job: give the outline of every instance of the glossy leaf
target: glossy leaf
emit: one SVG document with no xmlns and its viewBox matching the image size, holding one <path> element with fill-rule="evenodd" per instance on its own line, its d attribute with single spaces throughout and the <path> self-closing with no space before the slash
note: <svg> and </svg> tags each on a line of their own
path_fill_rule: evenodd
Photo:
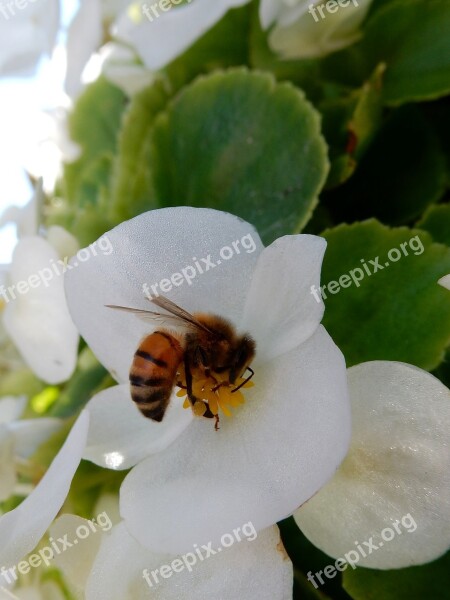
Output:
<svg viewBox="0 0 450 600">
<path fill-rule="evenodd" d="M 325 143 L 321 135 L 318 115 L 299 90 L 287 83 L 277 84 L 271 76 L 239 69 L 200 78 L 178 96 L 167 111 L 159 116 L 154 130 L 152 160 L 156 193 L 161 204 L 165 206 L 184 204 L 228 211 L 254 224 L 265 242 L 271 241 L 281 235 L 299 230 L 309 220 L 328 169 Z"/>
<path fill-rule="evenodd" d="M 450 344 L 450 306 L 448 291 L 437 285 L 438 279 L 450 272 L 450 249 L 442 245 L 433 243 L 430 235 L 423 231 L 404 228 L 389 229 L 375 220 L 340 226 L 323 232 L 328 244 L 323 267 L 321 282 L 326 285 L 325 298 L 326 309 L 323 323 L 345 355 L 348 366 L 376 359 L 403 361 L 431 371 L 442 361 L 445 349 Z"/>
</svg>

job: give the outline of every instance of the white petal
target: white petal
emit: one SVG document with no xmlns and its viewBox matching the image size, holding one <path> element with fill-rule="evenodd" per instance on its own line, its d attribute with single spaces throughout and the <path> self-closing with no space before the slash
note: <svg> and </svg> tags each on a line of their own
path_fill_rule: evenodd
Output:
<svg viewBox="0 0 450 600">
<path fill-rule="evenodd" d="M 195 543 L 216 542 L 222 534 L 250 520 L 260 530 L 284 518 L 310 497 L 331 478 L 347 451 L 350 435 L 350 418 L 345 367 L 342 355 L 323 328 L 319 327 L 315 334 L 298 348 L 270 362 L 254 375 L 255 387 L 245 391 L 246 404 L 235 410 L 232 418 L 221 417 L 220 431 L 216 432 L 210 420 L 199 418 L 165 451 L 140 463 L 126 478 L 121 489 L 121 513 L 131 534 L 144 545 L 155 550 L 169 552 L 184 552 Z"/>
<path fill-rule="evenodd" d="M 62 227 L 57 225 L 49 227 L 47 234 L 47 240 L 56 251 L 58 254 L 59 258 L 63 259 L 67 257 L 69 258 L 76 254 L 79 249 L 79 242 L 75 237 Z"/>
<path fill-rule="evenodd" d="M 29 2 L 19 10 L 16 3 L 2 4 L 3 8 L 0 17 L 0 76 L 28 75 L 34 71 L 43 53 L 49 54 L 55 42 L 59 24 L 59 0 L 41 0 L 37 2 Z"/>
<path fill-rule="evenodd" d="M 62 591 L 60 587 L 54 581 L 48 580 L 50 581 L 44 581 L 40 583 L 39 590 L 40 593 L 39 600 L 66 600 L 66 595 Z M 24 596 L 24 600 L 27 600 Z M 19 595 L 20 597 L 20 590 Z"/>
<path fill-rule="evenodd" d="M 0 588 L 0 600 L 43 600 L 41 592 L 38 587 L 34 586 L 27 586 L 16 589 L 14 589 L 13 592 L 6 592 Z"/>
<path fill-rule="evenodd" d="M 47 111 L 53 120 L 53 129 L 50 134 L 50 138 L 56 147 L 58 152 L 60 153 L 61 159 L 65 164 L 76 161 L 80 156 L 82 152 L 81 147 L 71 139 L 68 122 L 68 109 L 58 107 Z"/>
<path fill-rule="evenodd" d="M 10 429 L 13 433 L 15 437 L 15 446 L 16 454 L 23 458 L 28 458 L 35 452 L 40 445 L 60 429 L 62 424 L 61 419 L 51 418 L 35 418 L 37 419 L 22 420 L 11 424 Z"/>
<path fill-rule="evenodd" d="M 193 420 L 192 411 L 183 409 L 182 405 L 183 401 L 179 398 L 173 397 L 162 422 L 158 423 L 144 417 L 131 399 L 129 385 L 121 385 L 104 390 L 95 396 L 89 403 L 87 407 L 90 413 L 90 425 L 87 446 L 84 454 L 84 458 L 106 468 L 119 470 L 128 469 L 136 464 L 151 454 L 161 451 L 171 444 Z"/>
<path fill-rule="evenodd" d="M 439 279 L 438 283 L 442 286 L 450 290 L 450 274 Z"/>
<path fill-rule="evenodd" d="M 372 0 L 360 0 L 358 6 L 351 3 L 346 7 L 341 7 L 333 14 L 325 13 L 325 18 L 320 17 L 316 10 L 316 18 L 308 11 L 302 9 L 294 23 L 293 18 L 280 19 L 279 23 L 272 31 L 269 36 L 269 43 L 272 49 L 286 59 L 301 59 L 321 57 L 341 49 L 353 43 L 360 37 L 361 33 L 359 28 L 369 9 Z"/>
<path fill-rule="evenodd" d="M 240 533 L 241 542 L 235 542 L 233 546 L 206 559 L 207 552 L 199 548 L 204 560 L 194 554 L 185 561 L 192 561 L 197 557 L 196 563 L 188 570 L 180 557 L 154 554 L 145 549 L 128 534 L 122 523 L 114 528 L 109 536 L 104 538 L 86 590 L 86 600 L 178 600 L 183 599 L 214 600 L 290 600 L 292 596 L 292 564 L 281 546 L 278 528 L 272 527 L 260 533 L 256 539 L 250 525 L 244 529 L 247 535 Z M 156 575 L 157 584 L 150 573 L 163 567 L 166 578 Z M 143 578 L 145 569 L 150 577 L 150 584 Z M 172 561 L 179 572 L 171 570 Z"/>
<path fill-rule="evenodd" d="M 21 560 L 24 556 L 35 548 L 60 509 L 68 493 L 72 479 L 80 461 L 86 439 L 89 422 L 89 416 L 87 412 L 83 412 L 75 424 L 62 448 L 53 461 L 45 475 L 31 494 L 15 509 L 7 513 L 0 518 L 0 538 L 2 542 L 0 549 L 0 564 L 8 568 Z"/>
<path fill-rule="evenodd" d="M 444 553 L 450 545 L 450 392 L 439 380 L 428 373 L 410 365 L 394 362 L 374 361 L 351 368 L 348 372 L 352 408 L 353 436 L 350 452 L 331 482 L 296 512 L 296 520 L 307 537 L 330 556 L 339 557 L 354 549 L 357 541 L 363 546 L 372 538 L 375 545 L 384 544 L 365 558 L 361 557 L 358 564 L 372 568 L 393 569 L 429 562 Z M 386 527 L 392 531 L 382 535 Z M 393 524 L 397 520 L 397 530 Z"/>
<path fill-rule="evenodd" d="M 307 11 L 310 0 L 261 0 L 260 7 L 260 18 L 263 29 L 266 29 L 276 21 L 280 25 L 286 26 L 292 23 L 298 19 Z"/>
<path fill-rule="evenodd" d="M 42 176 L 37 182 L 31 199 L 24 207 L 11 206 L 3 212 L 0 218 L 0 228 L 9 223 L 15 223 L 17 230 L 17 235 L 19 238 L 36 235 L 38 231 L 39 221 L 39 215 L 42 209 L 44 200 L 43 183 Z"/>
<path fill-rule="evenodd" d="M 5 588 L 0 588 L 0 600 L 65 600 L 66 597 L 56 583 L 52 581 L 48 581 L 40 582 L 36 581 L 35 584 L 28 582 L 28 577 L 24 586 L 16 587 L 11 591 L 5 591 Z"/>
<path fill-rule="evenodd" d="M 102 493 L 95 506 L 93 514 L 98 515 L 105 513 L 114 526 L 122 520 L 120 516 L 119 503 L 119 498 L 118 494 L 105 492 L 106 493 Z"/>
<path fill-rule="evenodd" d="M 258 259 L 247 296 L 241 328 L 249 331 L 256 340 L 257 354 L 257 363 L 265 362 L 298 346 L 311 336 L 317 328 L 323 316 L 324 306 L 320 291 L 320 271 L 327 242 L 322 238 L 310 235 L 297 235 L 280 238 L 262 252 Z"/>
<path fill-rule="evenodd" d="M 14 459 L 14 437 L 6 425 L 0 424 L 0 502 L 7 500 L 13 493 L 15 485 L 17 480 Z"/>
<path fill-rule="evenodd" d="M 20 417 L 25 409 L 27 402 L 26 396 L 22 396 L 18 397 L 8 396 L 0 399 L 0 424 L 10 423 L 20 418 Z"/>
<path fill-rule="evenodd" d="M 267 29 L 275 20 L 279 12 L 280 8 L 280 0 L 260 0 L 260 4 L 259 11 L 260 19 L 263 29 Z"/>
<path fill-rule="evenodd" d="M 14 205 L 10 206 L 3 211 L 0 216 L 0 229 L 6 225 L 10 223 L 14 223 L 18 224 L 20 220 L 22 213 L 24 209 Z"/>
<path fill-rule="evenodd" d="M 120 13 L 128 8 L 130 4 L 130 0 L 102 0 L 102 8 L 104 17 L 106 21 L 111 21 L 117 17 Z"/>
<path fill-rule="evenodd" d="M 103 534 L 101 528 L 94 523 L 90 524 L 87 520 L 75 515 L 64 514 L 55 521 L 50 528 L 50 534 L 54 540 L 64 539 L 65 534 L 72 545 L 63 552 L 55 555 L 55 564 L 57 568 L 61 569 L 65 577 L 77 591 L 83 591 L 85 587 L 95 559 L 101 544 Z M 85 537 L 86 529 L 90 533 Z M 83 535 L 79 536 L 78 531 Z M 75 540 L 78 544 L 73 544 Z"/>
<path fill-rule="evenodd" d="M 128 12 L 118 20 L 116 34 L 117 38 L 126 42 L 136 49 L 145 64 L 149 69 L 154 71 L 164 67 L 188 48 L 222 18 L 230 8 L 246 5 L 250 0 L 196 0 L 190 4 L 173 8 L 167 12 L 159 11 L 159 17 L 154 17 L 147 3 L 143 3 L 143 9 L 147 6 L 149 16 L 139 15 L 139 22 L 135 22 Z"/>
<path fill-rule="evenodd" d="M 262 245 L 259 237 L 252 226 L 235 216 L 215 210 L 186 207 L 179 207 L 150 211 L 121 224 L 103 237 L 109 241 L 111 250 L 107 255 L 99 253 L 65 274 L 68 307 L 81 334 L 102 363 L 119 382 L 126 383 L 133 356 L 142 337 L 155 329 L 155 325 L 143 321 L 132 315 L 106 308 L 105 304 L 111 304 L 155 310 L 154 306 L 145 299 L 145 295 L 165 295 L 187 310 L 194 312 L 213 312 L 229 318 L 236 324 L 242 314 L 245 291 Z M 218 262 L 220 250 L 225 246 L 232 247 L 233 242 L 245 238 L 246 251 L 240 244 L 237 253 L 214 268 L 206 267 L 204 261 L 210 256 L 214 263 Z M 164 279 L 170 280 L 174 274 L 179 274 L 168 294 L 156 286 Z M 183 268 L 185 273 L 192 275 L 191 286 L 183 275 Z M 203 268 L 203 275 L 198 272 L 194 258 Z M 234 294 L 231 289 L 243 291 Z M 146 283 L 148 292 L 142 288 Z"/>
<path fill-rule="evenodd" d="M 66 91 L 72 97 L 76 97 L 82 88 L 81 77 L 85 66 L 92 55 L 100 45 L 103 37 L 102 9 L 100 0 L 81 0 L 80 7 L 71 24 L 68 32 L 67 43 L 67 70 L 65 84 Z"/>
<path fill-rule="evenodd" d="M 134 95 L 151 84 L 154 80 L 155 75 L 139 62 L 137 56 L 129 47 L 116 43 L 109 43 L 102 47 L 100 54 L 103 61 L 102 68 L 102 72 L 105 77 L 125 92 L 130 97 Z"/>
<path fill-rule="evenodd" d="M 48 242 L 37 236 L 23 238 L 15 248 L 11 270 L 11 282 L 15 287 L 4 312 L 4 325 L 9 335 L 27 363 L 38 377 L 49 383 L 59 383 L 68 379 L 75 369 L 78 345 L 78 333 L 72 321 L 65 301 L 62 268 L 58 264 L 59 256 Z M 59 276 L 55 273 L 54 267 L 59 269 Z"/>
</svg>

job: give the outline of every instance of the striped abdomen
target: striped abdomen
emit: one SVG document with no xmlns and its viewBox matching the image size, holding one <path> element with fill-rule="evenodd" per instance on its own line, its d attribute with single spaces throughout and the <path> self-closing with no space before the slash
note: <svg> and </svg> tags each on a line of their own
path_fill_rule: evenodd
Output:
<svg viewBox="0 0 450 600">
<path fill-rule="evenodd" d="M 183 350 L 178 340 L 170 334 L 163 331 L 157 331 L 144 338 L 135 354 L 130 372 L 131 396 L 144 416 L 153 420 L 160 422 L 163 418 L 168 405 L 175 380 L 177 369 L 183 357 Z"/>
</svg>

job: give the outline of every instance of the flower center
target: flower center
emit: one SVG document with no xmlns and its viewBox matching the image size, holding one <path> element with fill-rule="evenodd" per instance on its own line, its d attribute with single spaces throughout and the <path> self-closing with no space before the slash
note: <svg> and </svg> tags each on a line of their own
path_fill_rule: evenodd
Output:
<svg viewBox="0 0 450 600">
<path fill-rule="evenodd" d="M 183 406 L 185 409 L 192 408 L 193 413 L 197 416 L 205 416 L 207 412 L 217 417 L 220 409 L 227 417 L 232 417 L 231 407 L 237 407 L 245 402 L 244 395 L 241 390 L 255 386 L 253 381 L 246 381 L 246 377 L 238 377 L 234 383 L 229 382 L 229 373 L 212 373 L 207 377 L 202 369 L 194 369 L 192 372 L 193 381 L 192 386 L 193 395 L 196 399 L 193 405 L 187 395 L 187 390 L 185 372 L 182 365 L 177 374 L 177 379 L 180 389 L 177 393 L 177 397 L 186 397 Z"/>
</svg>

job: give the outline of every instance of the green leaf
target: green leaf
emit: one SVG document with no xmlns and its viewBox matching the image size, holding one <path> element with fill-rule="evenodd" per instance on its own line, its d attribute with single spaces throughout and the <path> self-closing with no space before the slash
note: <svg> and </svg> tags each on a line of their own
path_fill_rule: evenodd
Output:
<svg viewBox="0 0 450 600">
<path fill-rule="evenodd" d="M 36 377 L 32 371 L 27 368 L 23 368 L 15 371 L 1 373 L 0 386 L 0 397 L 7 396 L 19 396 L 24 395 L 31 397 L 41 392 L 46 385 Z"/>
<path fill-rule="evenodd" d="M 122 129 L 119 136 L 118 144 L 119 150 L 114 169 L 113 184 L 113 193 L 111 211 L 111 218 L 116 223 L 126 220 L 145 211 L 156 207 L 155 200 L 155 194 L 151 177 L 149 151 L 149 137 L 155 118 L 166 106 L 170 98 L 170 93 L 163 80 L 158 80 L 149 87 L 137 94 L 132 100 L 124 115 Z"/>
<path fill-rule="evenodd" d="M 89 348 L 85 348 L 80 354 L 76 372 L 68 383 L 55 404 L 53 404 L 47 416 L 66 418 L 79 413 L 105 380 L 109 381 L 110 377 L 105 369 L 95 358 Z"/>
<path fill-rule="evenodd" d="M 321 599 L 332 598 L 336 600 L 345 600 L 349 598 L 346 592 L 341 588 L 342 576 L 338 571 L 334 578 L 323 577 L 323 571 L 326 566 L 334 564 L 335 560 L 318 549 L 305 537 L 294 521 L 292 516 L 278 523 L 283 544 L 294 566 L 294 598 L 305 599 Z M 319 578 L 314 575 L 318 572 L 322 573 L 322 584 Z"/>
<path fill-rule="evenodd" d="M 450 93 L 450 3 L 446 0 L 397 0 L 378 10 L 370 20 L 365 30 L 361 48 L 370 68 L 384 61 L 387 67 L 384 79 L 383 96 L 387 104 L 396 105 L 414 101 L 437 98 Z"/>
<path fill-rule="evenodd" d="M 324 182 L 328 167 L 325 143 L 321 135 L 319 116 L 300 90 L 287 83 L 279 84 L 269 75 L 239 69 L 200 78 L 180 93 L 167 111 L 158 117 L 153 133 L 152 165 L 156 192 L 161 206 L 185 205 L 209 207 L 234 213 L 254 224 L 266 242 L 285 234 L 297 231 L 308 221 L 317 202 L 317 196 Z"/>
<path fill-rule="evenodd" d="M 442 243 L 450 246 L 450 204 L 441 204 L 443 205 L 432 206 L 426 213 L 421 221 L 416 225 L 421 229 L 428 231 L 432 236 L 435 242 Z"/>
<path fill-rule="evenodd" d="M 105 208 L 101 206 L 103 200 L 105 200 L 109 191 L 111 172 L 113 157 L 110 153 L 105 153 L 100 155 L 84 170 L 82 178 L 79 185 L 79 198 L 78 202 L 79 206 L 95 206 L 99 205 L 99 208 Z"/>
<path fill-rule="evenodd" d="M 424 113 L 440 141 L 441 145 L 447 164 L 447 187 L 450 188 L 450 97 L 446 97 L 436 102 L 428 103 L 424 105 Z"/>
<path fill-rule="evenodd" d="M 262 29 L 259 14 L 259 8 L 258 4 L 254 4 L 252 13 L 250 34 L 249 38 L 250 50 L 250 64 L 252 68 L 271 72 L 279 81 L 288 80 L 296 84 L 304 90 L 309 98 L 313 100 L 318 100 L 322 95 L 322 91 L 323 83 L 320 76 L 320 65 L 319 61 L 315 59 L 297 60 L 285 60 L 280 58 L 271 49 L 268 42 L 268 32 Z"/>
<path fill-rule="evenodd" d="M 114 471 L 109 469 L 105 469 L 87 461 L 82 460 L 72 482 L 69 493 L 62 510 L 66 513 L 72 513 L 87 519 L 91 519 L 95 515 L 94 510 L 100 496 L 104 493 L 118 494 L 122 483 L 129 471 Z"/>
<path fill-rule="evenodd" d="M 344 573 L 344 587 L 355 600 L 421 600 L 428 598 L 435 600 L 444 600 L 449 598 L 450 580 L 450 552 L 439 559 L 426 565 L 398 570 L 383 571 L 360 568 L 355 570 L 347 569 Z"/>
<path fill-rule="evenodd" d="M 448 349 L 445 357 L 443 361 L 436 370 L 434 370 L 432 374 L 439 379 L 450 389 L 450 349 Z"/>
<path fill-rule="evenodd" d="M 327 188 L 332 188 L 342 184 L 352 175 L 357 165 L 357 161 L 362 157 L 380 125 L 382 116 L 381 89 L 381 78 L 385 67 L 381 66 L 377 68 L 372 76 L 361 88 L 343 96 L 328 98 L 319 103 L 319 109 L 323 116 L 323 127 L 324 135 L 330 147 L 331 168 L 327 182 Z"/>
<path fill-rule="evenodd" d="M 369 146 L 371 141 L 382 123 L 382 80 L 385 70 L 385 64 L 380 64 L 375 69 L 372 75 L 363 85 L 358 95 L 358 99 L 349 128 L 354 138 L 355 150 L 355 156 L 359 159 L 365 152 Z"/>
<path fill-rule="evenodd" d="M 69 132 L 72 140 L 81 146 L 82 153 L 79 159 L 72 163 L 66 164 L 64 169 L 65 195 L 71 203 L 77 202 L 80 185 L 86 170 L 91 169 L 94 162 L 100 157 L 106 154 L 115 154 L 116 148 L 116 139 L 120 126 L 122 113 L 126 105 L 126 97 L 122 91 L 101 77 L 94 83 L 88 86 L 78 100 L 73 111 L 69 117 Z"/>
<path fill-rule="evenodd" d="M 184 53 L 167 66 L 165 71 L 174 89 L 178 90 L 199 75 L 234 66 L 248 65 L 248 39 L 250 23 L 250 7 L 247 5 L 240 8 L 229 10 L 223 18 L 200 38 Z"/>
<path fill-rule="evenodd" d="M 356 107 L 357 101 L 357 97 L 354 93 L 349 96 L 328 99 L 321 102 L 318 107 L 322 115 L 323 123 L 323 133 L 329 147 L 331 166 L 326 185 L 327 188 L 332 188 L 340 185 L 350 177 L 354 171 L 357 164 L 349 147 L 352 140 L 352 135 L 350 129 L 350 123 Z"/>
<path fill-rule="evenodd" d="M 386 223 L 394 225 L 407 223 L 419 217 L 427 206 L 439 200 L 444 193 L 446 185 L 446 163 L 438 140 L 419 107 L 412 105 L 401 107 L 393 112 L 375 136 L 372 142 L 365 152 L 357 169 L 351 178 L 327 197 L 327 203 L 341 220 L 357 220 L 373 216 Z"/>
<path fill-rule="evenodd" d="M 439 365 L 450 342 L 450 306 L 448 291 L 437 284 L 438 279 L 450 272 L 450 249 L 442 245 L 433 243 L 430 235 L 424 231 L 405 228 L 389 229 L 373 219 L 368 221 L 351 225 L 342 225 L 324 232 L 328 245 L 322 272 L 322 285 L 326 284 L 325 295 L 326 310 L 323 323 L 343 352 L 349 366 L 371 360 L 394 360 L 410 363 L 430 371 Z"/>
</svg>

